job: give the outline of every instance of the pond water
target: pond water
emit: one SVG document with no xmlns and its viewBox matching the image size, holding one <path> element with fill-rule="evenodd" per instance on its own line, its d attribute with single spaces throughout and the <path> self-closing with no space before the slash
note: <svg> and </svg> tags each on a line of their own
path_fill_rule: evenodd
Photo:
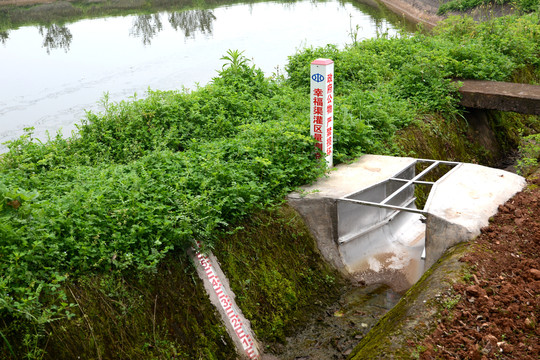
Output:
<svg viewBox="0 0 540 360">
<path fill-rule="evenodd" d="M 249 58 L 269 76 L 275 72 L 283 74 L 288 55 L 305 46 L 322 46 L 331 43 L 342 47 L 352 39 L 351 34 L 356 33 L 358 40 L 373 37 L 379 33 L 398 34 L 396 26 L 382 17 L 380 11 L 363 5 L 336 1 L 300 1 L 288 3 L 268 2 L 229 5 L 212 9 L 160 12 L 154 14 L 121 16 L 82 20 L 62 25 L 26 26 L 4 33 L 0 38 L 0 143 L 22 136 L 24 127 L 35 127 L 35 136 L 45 140 L 47 130 L 53 136 L 60 130 L 65 136 L 70 134 L 87 110 L 100 111 L 99 101 L 107 91 L 111 101 L 119 101 L 133 96 L 144 97 L 148 88 L 163 90 L 189 88 L 208 83 L 224 63 L 220 59 L 228 49 L 245 50 L 244 55 Z M 7 151 L 3 145 L 0 152 Z"/>
</svg>

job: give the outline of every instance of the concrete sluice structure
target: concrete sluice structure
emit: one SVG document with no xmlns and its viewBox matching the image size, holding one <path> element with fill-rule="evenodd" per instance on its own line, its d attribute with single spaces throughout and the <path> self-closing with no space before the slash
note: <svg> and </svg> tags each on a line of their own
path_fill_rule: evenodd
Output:
<svg viewBox="0 0 540 360">
<path fill-rule="evenodd" d="M 500 170 L 477 165 L 453 162 L 369 155 L 365 155 L 352 164 L 343 164 L 332 170 L 327 177 L 290 195 L 288 201 L 303 217 L 316 239 L 320 250 L 324 258 L 346 275 L 359 282 L 367 284 L 382 283 L 389 285 L 396 291 L 404 291 L 414 284 L 429 267 L 438 260 L 447 249 L 456 243 L 472 239 L 480 233 L 480 229 L 488 224 L 489 218 L 496 213 L 498 207 L 525 186 L 525 180 L 520 176 Z"/>
</svg>

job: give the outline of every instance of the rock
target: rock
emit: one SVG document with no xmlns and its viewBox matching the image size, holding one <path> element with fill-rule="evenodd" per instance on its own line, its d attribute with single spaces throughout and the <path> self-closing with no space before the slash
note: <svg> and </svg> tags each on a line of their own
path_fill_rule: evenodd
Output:
<svg viewBox="0 0 540 360">
<path fill-rule="evenodd" d="M 490 334 L 489 334 L 484 337 L 484 340 L 491 344 L 496 345 L 498 341 L 498 340 L 494 335 Z"/>
<path fill-rule="evenodd" d="M 466 294 L 473 297 L 479 297 L 484 296 L 486 295 L 486 291 L 477 285 L 469 285 L 465 290 Z"/>
<path fill-rule="evenodd" d="M 514 349 L 514 347 L 512 345 L 505 342 L 500 346 L 504 353 L 512 353 Z"/>
<path fill-rule="evenodd" d="M 540 270 L 536 269 L 532 268 L 534 269 L 530 269 L 529 271 L 533 276 L 536 280 L 540 280 Z"/>
<path fill-rule="evenodd" d="M 484 346 L 482 350 L 482 352 L 486 355 L 497 351 L 497 343 L 498 341 L 496 337 L 490 334 L 487 334 L 483 339 Z"/>
<path fill-rule="evenodd" d="M 524 322 L 525 325 L 530 328 L 534 328 L 535 327 L 535 323 L 530 318 L 526 318 Z"/>
</svg>

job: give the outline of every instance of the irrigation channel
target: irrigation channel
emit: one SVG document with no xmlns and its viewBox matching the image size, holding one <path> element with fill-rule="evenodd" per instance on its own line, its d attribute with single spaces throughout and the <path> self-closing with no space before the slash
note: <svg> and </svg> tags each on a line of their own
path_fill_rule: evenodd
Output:
<svg viewBox="0 0 540 360">
<path fill-rule="evenodd" d="M 374 37 L 382 33 L 396 35 L 403 21 L 384 9 L 356 2 L 302 0 L 285 2 L 238 3 L 197 9 L 164 11 L 157 9 L 152 14 L 117 16 L 51 23 L 44 4 L 32 13 L 39 18 L 39 11 L 43 11 L 43 25 L 27 26 L 0 32 L 0 84 L 0 143 L 18 138 L 26 127 L 35 127 L 34 136 L 45 140 L 47 131 L 53 136 L 59 131 L 68 136 L 85 115 L 85 110 L 99 111 L 104 107 L 100 101 L 107 92 L 109 101 L 120 101 L 134 96 L 143 97 L 149 88 L 156 90 L 189 89 L 208 83 L 225 62 L 219 60 L 230 49 L 240 50 L 268 75 L 283 74 L 288 55 L 294 54 L 297 49 L 309 46 L 324 46 L 330 43 L 342 47 L 355 37 L 359 40 Z M 6 150 L 5 146 L 0 146 L 0 153 Z"/>
</svg>

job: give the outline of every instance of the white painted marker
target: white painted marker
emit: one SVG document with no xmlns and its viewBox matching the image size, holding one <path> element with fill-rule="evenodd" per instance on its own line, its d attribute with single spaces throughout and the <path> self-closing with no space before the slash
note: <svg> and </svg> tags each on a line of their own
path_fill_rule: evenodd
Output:
<svg viewBox="0 0 540 360">
<path fill-rule="evenodd" d="M 317 141 L 316 146 L 324 155 L 328 167 L 333 167 L 333 123 L 334 103 L 333 99 L 334 91 L 334 62 L 329 59 L 317 59 L 311 63 L 310 98 L 311 105 L 310 118 L 310 133 Z M 321 154 L 317 154 L 319 158 Z"/>
<path fill-rule="evenodd" d="M 227 291 L 223 285 L 208 256 L 204 255 L 200 252 L 200 244 L 197 242 L 196 256 L 206 275 L 213 289 L 219 300 L 219 303 L 224 311 L 236 335 L 240 341 L 245 352 L 249 359 L 260 360 L 261 358 L 249 329 L 244 324 L 241 319 L 240 313 L 236 305 L 232 300 Z"/>
</svg>

